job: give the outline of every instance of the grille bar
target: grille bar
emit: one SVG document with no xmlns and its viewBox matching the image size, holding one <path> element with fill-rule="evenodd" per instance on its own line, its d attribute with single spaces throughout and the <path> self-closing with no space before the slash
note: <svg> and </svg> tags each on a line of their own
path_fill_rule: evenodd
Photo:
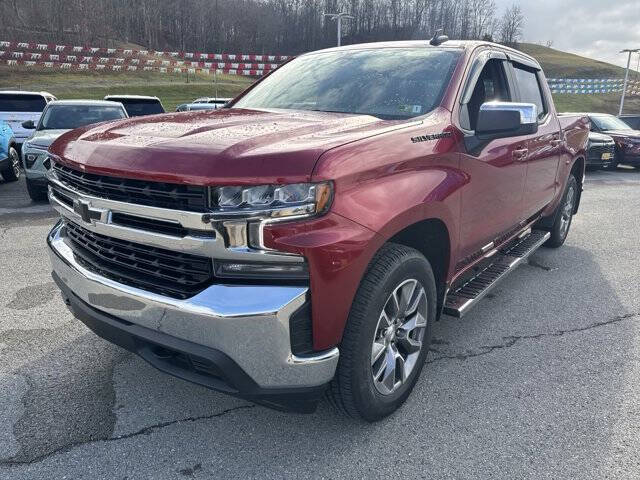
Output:
<svg viewBox="0 0 640 480">
<path fill-rule="evenodd" d="M 207 191 L 207 187 L 134 180 L 81 172 L 54 162 L 53 168 L 60 182 L 75 191 L 106 199 L 162 208 L 199 212 L 207 212 Z"/>
<path fill-rule="evenodd" d="M 213 278 L 213 262 L 208 258 L 170 251 L 104 236 L 89 231 L 67 220 L 65 224 L 67 237 L 77 260 L 90 270 L 124 284 L 181 299 L 188 298 L 200 292 L 210 284 Z"/>
</svg>

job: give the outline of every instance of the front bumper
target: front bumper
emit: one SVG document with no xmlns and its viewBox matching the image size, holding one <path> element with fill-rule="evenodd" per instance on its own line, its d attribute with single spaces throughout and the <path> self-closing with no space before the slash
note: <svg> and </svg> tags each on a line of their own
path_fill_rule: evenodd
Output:
<svg viewBox="0 0 640 480">
<path fill-rule="evenodd" d="M 290 347 L 289 318 L 308 301 L 307 287 L 244 285 L 213 285 L 190 299 L 178 300 L 127 286 L 90 272 L 77 263 L 71 250 L 64 241 L 62 224 L 57 224 L 49 235 L 48 240 L 54 277 L 75 315 L 99 335 L 138 354 L 161 370 L 208 387 L 272 406 L 303 411 L 311 411 L 326 385 L 334 376 L 339 354 L 338 348 L 303 356 L 293 355 Z M 204 360 L 211 373 L 207 374 L 193 366 Z"/>
<path fill-rule="evenodd" d="M 620 156 L 619 164 L 620 163 L 633 166 L 640 166 L 640 154 L 636 154 L 624 153 Z"/>
</svg>

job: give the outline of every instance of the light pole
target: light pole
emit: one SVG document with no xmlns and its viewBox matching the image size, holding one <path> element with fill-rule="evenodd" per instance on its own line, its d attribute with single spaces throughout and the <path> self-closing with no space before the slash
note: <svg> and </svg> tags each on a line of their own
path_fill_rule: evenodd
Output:
<svg viewBox="0 0 640 480">
<path fill-rule="evenodd" d="M 627 87 L 628 81 L 630 64 L 631 60 L 632 53 L 636 53 L 640 52 L 640 49 L 624 49 L 619 53 L 628 53 L 628 60 L 626 69 L 623 89 L 620 106 L 619 113 L 618 117 L 622 115 Z"/>
<path fill-rule="evenodd" d="M 342 12 L 337 14 L 329 14 L 325 13 L 324 16 L 337 21 L 337 47 L 341 46 L 341 35 L 342 19 L 353 19 L 356 17 L 346 13 Z"/>
</svg>

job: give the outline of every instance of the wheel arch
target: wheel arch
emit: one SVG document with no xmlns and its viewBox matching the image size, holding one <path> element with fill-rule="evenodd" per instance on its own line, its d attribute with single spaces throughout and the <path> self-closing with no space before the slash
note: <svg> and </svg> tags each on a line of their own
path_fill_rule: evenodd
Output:
<svg viewBox="0 0 640 480">
<path fill-rule="evenodd" d="M 451 253 L 451 239 L 449 230 L 444 221 L 438 218 L 428 218 L 407 226 L 388 239 L 388 242 L 396 243 L 413 248 L 425 256 L 431 265 L 435 277 L 438 297 L 438 312 L 440 312 L 444 298 L 450 265 Z"/>
</svg>

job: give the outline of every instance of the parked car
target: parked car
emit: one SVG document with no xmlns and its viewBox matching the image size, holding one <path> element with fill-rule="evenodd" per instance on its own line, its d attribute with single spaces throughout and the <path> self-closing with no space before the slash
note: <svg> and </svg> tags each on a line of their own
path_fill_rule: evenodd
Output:
<svg viewBox="0 0 640 480">
<path fill-rule="evenodd" d="M 614 164 L 611 166 L 614 168 L 619 164 L 625 164 L 640 168 L 640 131 L 632 129 L 628 124 L 614 115 L 604 114 L 588 114 L 591 124 L 591 130 L 595 132 L 602 133 L 612 137 L 616 145 L 616 156 Z"/>
<path fill-rule="evenodd" d="M 127 112 L 130 117 L 152 115 L 165 113 L 165 110 L 159 98 L 154 96 L 128 95 L 106 95 L 103 100 L 122 103 Z"/>
<path fill-rule="evenodd" d="M 217 105 L 208 103 L 192 103 L 190 104 L 183 104 L 179 105 L 176 109 L 177 112 L 181 112 L 201 110 L 216 110 L 219 108 Z"/>
<path fill-rule="evenodd" d="M 581 200 L 589 128 L 586 116 L 558 116 L 540 64 L 531 57 L 507 47 L 485 42 L 432 40 L 353 45 L 300 55 L 261 80 L 217 114 L 170 115 L 75 130 L 52 143 L 51 203 L 63 217 L 48 236 L 54 278 L 73 313 L 99 335 L 140 355 L 157 368 L 193 382 L 272 407 L 309 412 L 326 393 L 347 414 L 373 421 L 392 413 L 405 401 L 419 377 L 429 349 L 432 327 L 442 312 L 460 317 L 539 246 L 561 247 Z"/>
<path fill-rule="evenodd" d="M 43 201 L 47 199 L 47 184 L 46 173 L 50 166 L 50 162 L 47 151 L 52 142 L 67 131 L 86 125 L 127 118 L 127 112 L 122 104 L 111 101 L 87 100 L 64 100 L 50 102 L 46 107 L 37 125 L 30 120 L 23 123 L 23 128 L 34 131 L 23 145 L 23 164 L 25 171 L 27 191 L 33 201 Z"/>
<path fill-rule="evenodd" d="M 617 165 L 616 158 L 616 144 L 611 136 L 595 132 L 589 132 L 588 153 L 586 167 L 591 170 L 606 169 L 615 169 Z"/>
<path fill-rule="evenodd" d="M 234 99 L 230 98 L 226 98 L 208 97 L 200 97 L 195 99 L 192 103 L 204 103 L 213 104 L 220 108 L 227 104 Z"/>
<path fill-rule="evenodd" d="M 53 95 L 47 92 L 13 91 L 0 91 L 0 120 L 7 122 L 13 131 L 17 147 L 19 153 L 23 143 L 32 132 L 22 127 L 23 122 L 30 120 L 37 123 L 43 110 L 48 103 L 56 99 Z"/>
<path fill-rule="evenodd" d="M 626 114 L 618 117 L 633 129 L 636 130 L 640 130 L 640 115 L 636 114 L 635 115 L 631 114 Z"/>
<path fill-rule="evenodd" d="M 222 108 L 232 100 L 231 98 L 200 97 L 196 99 L 192 102 L 178 105 L 176 111 L 180 112 L 184 111 L 201 110 L 217 109 Z"/>
<path fill-rule="evenodd" d="M 6 183 L 18 180 L 20 176 L 20 157 L 18 152 L 18 148 L 13 131 L 7 122 L 0 121 L 0 174 Z"/>
</svg>

